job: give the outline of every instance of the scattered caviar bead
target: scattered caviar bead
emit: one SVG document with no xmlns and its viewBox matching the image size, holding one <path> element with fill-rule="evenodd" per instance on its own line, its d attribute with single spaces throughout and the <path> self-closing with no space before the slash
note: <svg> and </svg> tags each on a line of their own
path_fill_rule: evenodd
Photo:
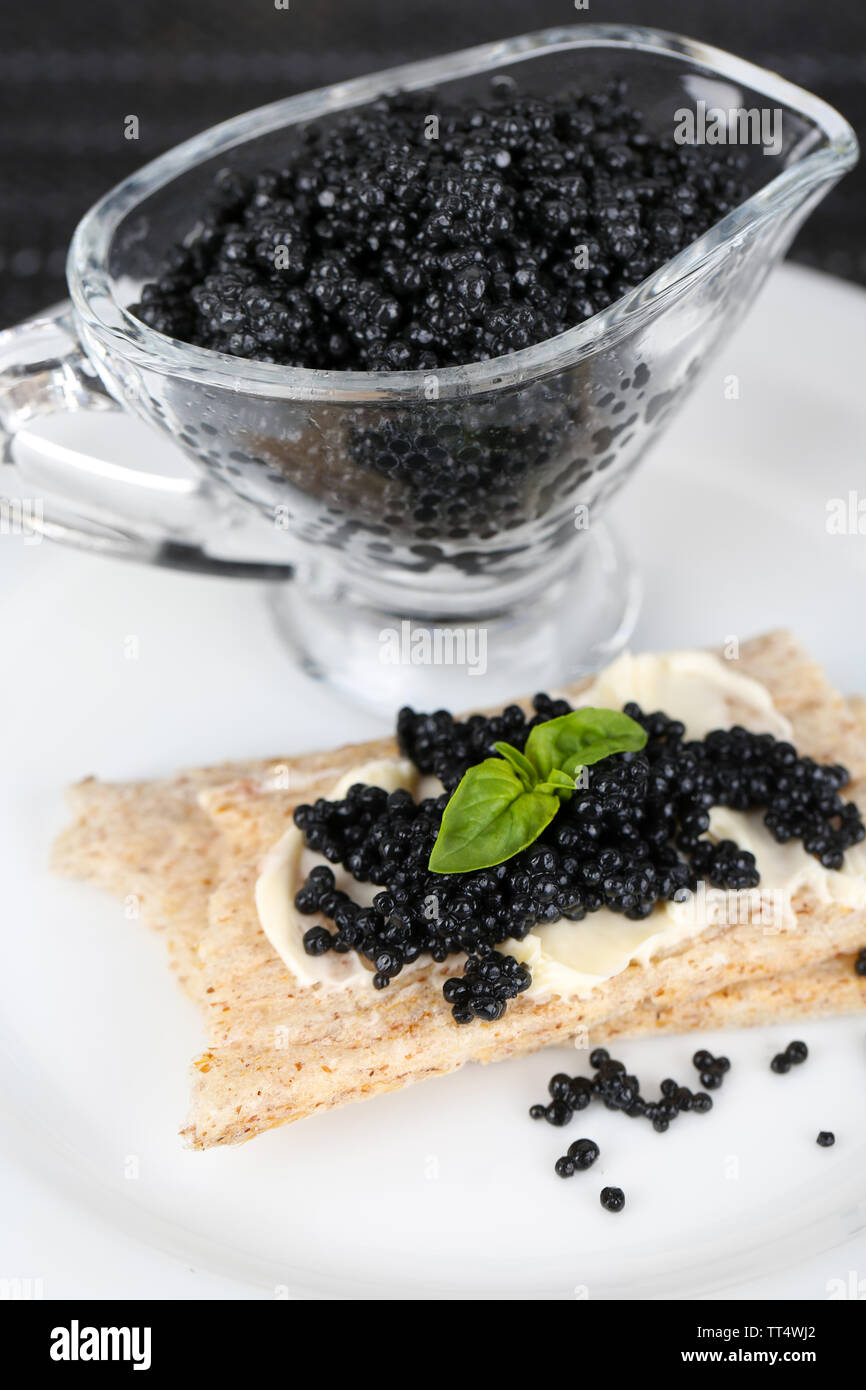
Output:
<svg viewBox="0 0 866 1390">
<path fill-rule="evenodd" d="M 860 976 L 866 976 L 866 946 L 859 951 L 854 965 L 855 973 Z"/>
<path fill-rule="evenodd" d="M 808 1047 L 804 1042 L 798 1040 L 790 1042 L 785 1050 L 785 1054 L 792 1064 L 800 1064 L 808 1058 Z"/>
<path fill-rule="evenodd" d="M 530 1117 L 537 1120 L 546 1118 L 546 1106 L 539 1104 L 535 1104 L 530 1107 L 529 1112 Z"/>
<path fill-rule="evenodd" d="M 556 1160 L 555 1167 L 555 1171 L 559 1176 L 564 1178 L 572 1176 L 575 1171 L 575 1165 L 570 1156 L 562 1156 Z"/>
<path fill-rule="evenodd" d="M 594 1050 L 590 1055 L 589 1061 L 591 1066 L 595 1068 L 600 1068 L 603 1064 L 609 1060 L 609 1053 L 606 1049 L 599 1047 Z"/>
<path fill-rule="evenodd" d="M 693 1061 L 693 1065 L 700 1071 L 705 1071 L 713 1066 L 715 1059 L 709 1051 L 705 1050 L 700 1050 L 694 1054 Z"/>
<path fill-rule="evenodd" d="M 548 1085 L 548 1090 L 550 1095 L 553 1099 L 568 1100 L 572 1086 L 572 1079 L 567 1075 L 562 1072 L 553 1076 Z"/>
<path fill-rule="evenodd" d="M 638 1079 L 625 1073 L 624 1063 L 607 1057 L 600 1064 L 591 1083 L 593 1093 L 598 1096 L 609 1109 L 626 1109 L 637 1097 L 639 1090 Z"/>
<path fill-rule="evenodd" d="M 835 1143 L 835 1134 L 830 1131 L 820 1131 L 817 1137 L 817 1142 L 820 1147 L 832 1147 Z"/>
<path fill-rule="evenodd" d="M 725 1056 L 720 1056 L 714 1060 L 713 1068 L 723 1073 L 727 1073 L 730 1069 L 731 1064 L 729 1058 Z"/>
<path fill-rule="evenodd" d="M 545 1118 L 549 1124 L 559 1127 L 565 1125 L 571 1119 L 572 1111 L 566 1103 L 560 1100 L 553 1100 L 545 1109 Z"/>
<path fill-rule="evenodd" d="M 617 1187 L 607 1186 L 601 1190 L 600 1197 L 601 1205 L 607 1210 L 613 1212 L 619 1212 L 624 1208 L 625 1202 L 625 1196 L 623 1190 Z"/>
<path fill-rule="evenodd" d="M 778 1053 L 773 1058 L 771 1062 L 771 1070 L 778 1074 L 784 1074 L 790 1071 L 792 1063 L 789 1057 L 784 1053 Z"/>
<path fill-rule="evenodd" d="M 568 1102 L 572 1110 L 576 1112 L 584 1109 L 591 1103 L 593 1095 L 592 1087 L 588 1083 L 584 1086 L 579 1086 L 574 1083 L 585 1080 L 582 1078 L 576 1078 L 569 1093 Z"/>
<path fill-rule="evenodd" d="M 573 1162 L 575 1168 L 583 1170 L 589 1169 L 599 1156 L 600 1151 L 598 1146 L 594 1141 L 584 1138 L 576 1141 L 569 1146 L 567 1153 L 569 1160 Z"/>
<path fill-rule="evenodd" d="M 570 1078 L 560 1072 L 550 1078 L 547 1089 L 552 1098 L 547 1105 L 534 1105 L 529 1113 L 535 1118 L 545 1118 L 556 1126 L 568 1123 L 574 1113 L 587 1107 L 593 1099 L 598 1099 L 610 1110 L 621 1110 L 631 1118 L 646 1118 L 658 1133 L 664 1133 L 683 1112 L 707 1113 L 712 1107 L 712 1098 L 704 1091 L 694 1092 L 670 1078 L 664 1078 L 658 1100 L 649 1100 L 641 1095 L 639 1079 L 626 1071 L 624 1063 L 610 1056 L 605 1049 L 596 1049 L 591 1056 L 597 1068 L 591 1078 L 579 1076 Z M 598 1155 L 594 1141 L 577 1140 L 569 1148 L 566 1156 L 581 1168 L 580 1154 Z M 726 1058 L 712 1059 L 712 1066 L 707 1074 L 710 1086 L 719 1087 L 729 1063 Z"/>
<path fill-rule="evenodd" d="M 715 1070 L 709 1070 L 701 1073 L 699 1078 L 702 1086 L 707 1090 L 717 1089 L 722 1085 L 723 1077 L 721 1073 Z"/>
</svg>

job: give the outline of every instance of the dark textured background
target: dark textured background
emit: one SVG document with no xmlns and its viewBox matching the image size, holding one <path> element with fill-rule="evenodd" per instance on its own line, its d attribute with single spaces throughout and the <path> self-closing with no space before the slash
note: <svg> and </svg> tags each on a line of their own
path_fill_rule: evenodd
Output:
<svg viewBox="0 0 866 1390">
<path fill-rule="evenodd" d="M 866 5 L 863 0 L 648 0 L 590 0 L 590 11 L 576 12 L 570 0 L 290 0 L 289 11 L 277 11 L 270 0 L 41 0 L 36 4 L 6 8 L 0 35 L 0 176 L 2 219 L 0 234 L 0 324 L 9 324 L 62 296 L 65 247 L 78 218 L 97 196 L 140 164 L 214 122 L 280 97 L 386 66 L 549 25 L 577 22 L 636 22 L 679 31 L 729 49 L 776 70 L 835 104 L 866 137 Z M 812 216 L 793 250 L 794 258 L 866 284 L 866 176 L 855 170 Z M 123 117 L 133 112 L 140 117 L 140 140 L 123 140 Z"/>
</svg>

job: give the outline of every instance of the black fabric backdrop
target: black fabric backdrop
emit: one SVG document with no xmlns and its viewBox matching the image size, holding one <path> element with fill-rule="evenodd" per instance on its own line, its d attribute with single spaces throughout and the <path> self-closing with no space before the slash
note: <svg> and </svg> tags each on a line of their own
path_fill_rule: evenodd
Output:
<svg viewBox="0 0 866 1390">
<path fill-rule="evenodd" d="M 0 324 L 7 325 L 63 296 L 64 251 L 77 220 L 96 197 L 140 164 L 214 122 L 277 98 L 403 61 L 551 25 L 576 22 L 636 22 L 676 30 L 729 49 L 776 70 L 834 103 L 866 136 L 866 6 L 862 0 L 646 0 L 590 0 L 589 9 L 577 12 L 571 0 L 291 0 L 286 11 L 270 0 L 39 0 L 38 4 L 7 7 L 0 26 L 0 184 L 3 199 L 0 236 Z M 866 284 L 866 176 L 855 170 L 812 216 L 793 249 L 794 258 Z M 131 113 L 140 117 L 139 141 L 123 139 L 123 118 Z"/>
</svg>

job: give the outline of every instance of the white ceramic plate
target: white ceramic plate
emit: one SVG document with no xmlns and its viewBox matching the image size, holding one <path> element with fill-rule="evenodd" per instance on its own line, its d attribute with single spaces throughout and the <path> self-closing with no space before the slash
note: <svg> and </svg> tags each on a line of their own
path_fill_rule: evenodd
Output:
<svg viewBox="0 0 866 1390">
<path fill-rule="evenodd" d="M 107 777 L 150 776 L 203 760 L 304 749 L 382 730 L 373 716 L 349 710 L 297 672 L 277 645 L 257 587 L 138 569 L 4 536 L 0 549 L 4 591 L 4 823 L 0 837 L 5 927 L 0 989 L 3 1220 L 0 1257 L 1 1291 L 104 1297 L 455 1296 L 498 1298 L 807 1296 L 850 1293 L 866 1273 L 866 1020 L 858 1018 L 702 1039 L 732 1057 L 733 1071 L 709 1116 L 683 1116 L 666 1136 L 595 1106 L 561 1132 L 526 1118 L 554 1070 L 586 1068 L 586 1056 L 561 1050 L 460 1074 L 271 1133 L 240 1149 L 192 1155 L 175 1135 L 185 1109 L 187 1062 L 202 1044 L 198 1019 L 167 971 L 161 942 L 95 889 L 51 879 L 45 866 L 52 836 L 62 823 L 61 788 L 89 771 Z M 748 320 L 616 510 L 645 574 L 647 597 L 636 646 L 706 645 L 785 623 L 795 627 L 844 690 L 866 690 L 866 655 L 859 618 L 866 566 L 864 537 L 827 534 L 826 503 L 864 484 L 866 295 L 836 282 L 787 266 L 777 273 Z M 619 1052 L 650 1088 L 668 1073 L 693 1083 L 693 1037 L 623 1044 Z M 598 1139 L 603 1155 L 593 1170 L 563 1183 L 551 1167 L 567 1143 L 584 1133 Z M 767 1069 L 772 1054 L 794 1035 L 809 1041 L 811 1060 L 783 1078 Z M 625 1188 L 628 1208 L 616 1217 L 601 1210 L 597 1193 L 606 1182 Z M 821 1128 L 836 1130 L 835 1149 L 815 1145 Z"/>
</svg>

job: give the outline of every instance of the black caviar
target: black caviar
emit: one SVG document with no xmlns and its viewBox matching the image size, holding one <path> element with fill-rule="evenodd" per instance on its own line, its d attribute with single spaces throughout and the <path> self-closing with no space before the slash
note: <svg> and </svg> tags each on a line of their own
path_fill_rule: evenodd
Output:
<svg viewBox="0 0 866 1390">
<path fill-rule="evenodd" d="M 859 951 L 855 961 L 854 968 L 857 975 L 862 976 L 866 976 L 866 946 Z"/>
<path fill-rule="evenodd" d="M 528 1110 L 532 1119 L 544 1119 L 557 1128 L 569 1123 L 573 1114 L 584 1109 L 597 1098 L 607 1109 L 621 1111 L 631 1118 L 645 1118 L 657 1132 L 666 1132 L 679 1114 L 689 1111 L 705 1113 L 712 1108 L 712 1098 L 703 1091 L 693 1092 L 670 1077 L 661 1082 L 659 1099 L 648 1099 L 641 1094 L 639 1078 L 627 1072 L 624 1062 L 610 1057 L 608 1050 L 601 1047 L 592 1050 L 589 1060 L 594 1073 L 590 1078 L 559 1073 L 552 1076 L 547 1088 L 551 1099 L 547 1105 L 535 1104 Z M 588 1162 L 578 1162 L 578 1154 L 587 1155 L 594 1150 L 590 1163 L 598 1156 L 597 1146 L 590 1140 L 579 1140 L 570 1146 L 562 1163 L 571 1162 L 574 1168 L 588 1166 Z M 708 1054 L 713 1064 L 724 1063 L 726 1071 L 731 1066 L 727 1058 L 714 1059 Z M 561 1176 L 569 1176 L 556 1167 Z"/>
<path fill-rule="evenodd" d="M 656 135 L 629 102 L 625 84 L 614 80 L 600 90 L 535 96 L 504 92 L 487 101 L 444 105 L 437 94 L 401 92 L 323 123 L 312 123 L 290 138 L 278 166 L 253 175 L 222 169 L 191 234 L 167 256 L 157 279 L 145 285 L 132 313 L 163 334 L 242 358 L 315 368 L 381 370 L 431 369 L 496 357 L 555 336 L 605 308 L 708 229 L 750 193 L 744 151 L 675 143 L 672 132 Z"/>
<path fill-rule="evenodd" d="M 452 875 L 430 874 L 427 865 L 448 799 L 468 767 L 493 754 L 498 739 L 523 749 L 531 727 L 570 711 L 569 702 L 539 694 L 530 717 L 514 704 L 495 716 L 475 715 L 462 722 L 443 710 L 427 715 L 403 709 L 396 724 L 400 749 L 422 773 L 438 776 L 447 792 L 416 804 L 409 792 L 355 785 L 342 800 L 297 806 L 294 817 L 310 848 L 343 865 L 356 880 L 381 887 L 371 907 L 361 907 L 337 887 L 328 866 L 315 867 L 295 898 L 302 914 L 322 913 L 334 927 L 313 926 L 303 939 L 308 953 L 357 951 L 373 964 L 373 985 L 383 989 L 409 963 L 424 955 L 440 963 L 461 952 L 468 957 L 462 973 L 447 980 L 443 990 L 457 1022 L 495 1021 L 532 980 L 526 966 L 496 948 L 510 938 L 522 940 L 534 926 L 563 918 L 578 922 L 602 906 L 636 920 L 647 917 L 658 902 L 675 899 L 704 879 L 720 889 L 750 889 L 760 882 L 755 858 L 728 839 L 715 845 L 704 838 L 712 805 L 765 810 L 765 823 L 779 842 L 796 838 L 829 869 L 841 867 L 844 850 L 864 837 L 859 810 L 839 795 L 848 780 L 846 769 L 799 757 L 791 744 L 737 727 L 687 743 L 682 723 L 659 713 L 645 715 L 635 703 L 624 707 L 648 732 L 645 750 L 608 757 L 591 768 L 588 787 L 578 791 L 531 847 L 494 868 Z M 705 1091 L 720 1085 L 726 1062 L 707 1055 L 699 1074 Z"/>
<path fill-rule="evenodd" d="M 808 1057 L 808 1048 L 806 1044 L 798 1039 L 788 1044 L 784 1051 L 775 1055 L 771 1062 L 771 1070 L 778 1074 L 785 1074 L 795 1065 L 801 1065 Z"/>
<path fill-rule="evenodd" d="M 816 1141 L 820 1147 L 832 1147 L 835 1143 L 835 1134 L 830 1131 L 820 1131 Z"/>
<path fill-rule="evenodd" d="M 625 1196 L 622 1189 L 614 1186 L 605 1186 L 600 1193 L 600 1203 L 607 1210 L 613 1212 L 619 1212 L 624 1208 L 625 1202 Z"/>
<path fill-rule="evenodd" d="M 695 1053 L 693 1059 L 693 1064 L 699 1071 L 701 1085 L 707 1090 L 718 1089 L 722 1084 L 725 1074 L 730 1070 L 730 1061 L 725 1055 L 717 1058 L 705 1048 Z"/>
<path fill-rule="evenodd" d="M 567 1156 L 578 1169 L 585 1170 L 592 1166 L 599 1156 L 600 1151 L 598 1145 L 591 1139 L 583 1138 L 572 1143 L 567 1150 Z"/>
</svg>

